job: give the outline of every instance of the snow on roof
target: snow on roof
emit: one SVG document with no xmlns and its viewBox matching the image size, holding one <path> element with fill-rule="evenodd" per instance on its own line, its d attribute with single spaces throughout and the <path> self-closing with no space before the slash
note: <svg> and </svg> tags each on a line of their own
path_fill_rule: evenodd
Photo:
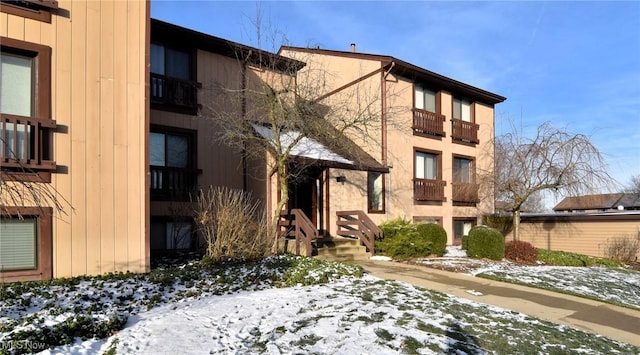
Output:
<svg viewBox="0 0 640 355">
<path fill-rule="evenodd" d="M 354 164 L 354 162 L 332 151 L 327 147 L 314 139 L 307 137 L 303 137 L 300 141 L 295 144 L 290 151 L 290 155 L 320 160 L 337 162 L 347 164 Z M 302 133 L 295 130 L 285 132 L 281 132 L 280 138 L 281 144 L 283 148 L 289 147 Z M 252 125 L 256 132 L 269 141 L 274 142 L 275 139 L 272 128 L 261 125 L 253 124 Z M 272 142 L 274 149 L 275 146 Z"/>
</svg>

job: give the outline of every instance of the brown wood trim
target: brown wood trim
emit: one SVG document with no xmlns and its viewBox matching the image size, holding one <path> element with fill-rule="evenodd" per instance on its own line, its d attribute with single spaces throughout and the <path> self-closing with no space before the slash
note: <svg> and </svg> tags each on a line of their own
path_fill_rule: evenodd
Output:
<svg viewBox="0 0 640 355">
<path fill-rule="evenodd" d="M 50 183 L 51 181 L 51 172 L 47 171 L 36 171 L 32 172 L 24 171 L 2 170 L 0 173 L 0 179 L 7 181 L 33 182 Z"/>
<path fill-rule="evenodd" d="M 0 2 L 0 12 L 40 21 L 48 23 L 51 23 L 51 10 L 57 9 L 58 5 L 57 1 L 47 0 L 23 0 L 26 4 L 22 5 L 19 3 Z"/>
<path fill-rule="evenodd" d="M 9 282 L 18 281 L 47 280 L 53 278 L 53 267 L 52 262 L 53 258 L 52 239 L 52 221 L 53 209 L 50 207 L 5 207 L 7 213 L 15 218 L 20 216 L 37 218 L 37 236 L 38 240 L 37 263 L 37 268 L 32 270 L 6 271 L 0 271 L 0 282 L 9 281 Z"/>
</svg>

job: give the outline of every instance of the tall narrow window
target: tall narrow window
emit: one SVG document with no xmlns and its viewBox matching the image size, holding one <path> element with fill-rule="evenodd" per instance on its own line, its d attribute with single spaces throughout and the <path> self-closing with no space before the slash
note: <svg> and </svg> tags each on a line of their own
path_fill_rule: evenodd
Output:
<svg viewBox="0 0 640 355">
<path fill-rule="evenodd" d="M 192 56 L 191 52 L 174 48 L 159 44 L 152 43 L 150 47 L 150 74 L 151 102 L 158 108 L 168 109 L 191 114 L 197 112 L 197 88 L 201 86 L 195 81 L 192 65 Z"/>
<path fill-rule="evenodd" d="M 51 103 L 50 99 L 51 85 L 51 48 L 44 46 L 9 38 L 1 37 L 0 42 L 1 47 L 0 58 L 0 161 L 5 171 L 23 172 L 27 169 L 44 174 L 36 181 L 50 181 L 50 171 L 55 169 L 52 151 L 52 137 L 56 122 L 50 119 Z M 27 178 L 25 174 L 19 175 L 12 175 L 12 178 Z"/>
<path fill-rule="evenodd" d="M 453 118 L 468 122 L 472 122 L 471 106 L 471 102 L 465 100 L 457 99 L 453 99 Z"/>
<path fill-rule="evenodd" d="M 473 183 L 473 161 L 469 159 L 457 157 L 454 157 L 453 162 L 453 181 L 461 183 Z"/>
<path fill-rule="evenodd" d="M 415 156 L 416 160 L 415 165 L 416 169 L 415 173 L 415 177 L 419 179 L 429 179 L 433 180 L 438 179 L 438 155 L 430 153 L 420 152 L 416 152 Z"/>
<path fill-rule="evenodd" d="M 376 172 L 368 172 L 368 209 L 369 213 L 379 213 L 384 212 L 384 175 L 380 173 Z"/>
<path fill-rule="evenodd" d="M 433 91 L 422 87 L 416 84 L 415 89 L 415 107 L 419 109 L 425 110 L 431 112 L 437 112 L 436 101 L 436 93 Z"/>
<path fill-rule="evenodd" d="M 30 270 L 37 268 L 37 222 L 35 218 L 25 218 L 21 219 L 17 218 L 2 218 L 0 221 L 0 271 Z"/>
<path fill-rule="evenodd" d="M 195 167 L 195 133 L 190 131 L 177 131 L 163 130 L 153 126 L 150 135 L 150 142 L 149 157 L 151 168 L 151 197 L 155 200 L 182 200 L 188 198 L 190 192 L 195 187 L 196 177 L 199 171 Z"/>
</svg>

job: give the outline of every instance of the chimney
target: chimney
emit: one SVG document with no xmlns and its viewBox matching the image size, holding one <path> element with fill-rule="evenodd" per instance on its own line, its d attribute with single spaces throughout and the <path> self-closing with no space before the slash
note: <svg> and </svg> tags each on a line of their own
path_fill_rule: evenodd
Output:
<svg viewBox="0 0 640 355">
<path fill-rule="evenodd" d="M 356 45 L 355 43 L 351 43 L 350 48 L 351 46 L 351 53 L 355 53 L 356 51 Z"/>
</svg>

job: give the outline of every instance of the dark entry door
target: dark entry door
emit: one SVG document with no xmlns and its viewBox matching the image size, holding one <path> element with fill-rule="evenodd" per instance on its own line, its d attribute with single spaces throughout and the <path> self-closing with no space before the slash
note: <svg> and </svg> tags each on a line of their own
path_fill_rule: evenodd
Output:
<svg viewBox="0 0 640 355">
<path fill-rule="evenodd" d="M 319 194 L 318 187 L 322 185 L 321 178 L 323 169 L 315 167 L 306 167 L 301 172 L 293 174 L 289 182 L 289 196 L 288 205 L 289 209 L 297 208 L 302 210 L 309 219 L 317 226 L 319 218 L 318 213 Z"/>
</svg>

